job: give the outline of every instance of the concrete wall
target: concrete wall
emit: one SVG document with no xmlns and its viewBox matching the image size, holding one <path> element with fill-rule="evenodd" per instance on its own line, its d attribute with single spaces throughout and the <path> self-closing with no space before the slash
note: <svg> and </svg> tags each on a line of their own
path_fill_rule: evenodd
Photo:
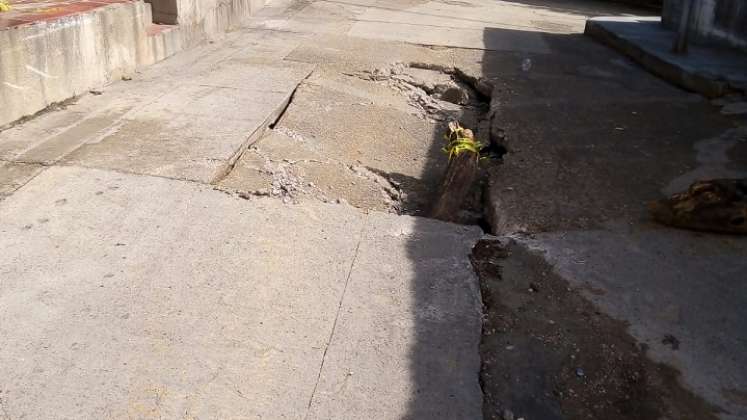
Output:
<svg viewBox="0 0 747 420">
<path fill-rule="evenodd" d="M 84 13 L 67 16 L 51 21 L 0 29 L 0 129 L 23 117 L 32 115 L 54 103 L 60 102 L 116 80 L 140 67 L 152 64 L 212 35 L 240 25 L 265 4 L 267 0 L 167 0 L 175 2 L 178 13 L 175 19 L 178 25 L 174 26 L 153 25 L 152 5 L 141 1 L 113 4 Z"/>
<path fill-rule="evenodd" d="M 242 18 L 252 15 L 266 4 L 268 0 L 147 0 L 152 6 L 154 22 L 166 24 L 177 24 L 183 26 L 197 28 L 197 32 L 203 32 L 207 33 L 241 23 Z"/>
<path fill-rule="evenodd" d="M 146 30 L 152 19 L 149 5 L 140 2 L 114 4 L 85 13 L 68 16 L 52 21 L 8 28 L 0 31 L 0 114 L 0 127 L 19 118 L 36 113 L 53 103 L 63 101 L 132 72 L 139 66 L 151 64 L 171 54 L 181 48 L 179 40 L 168 31 L 151 34 Z"/>
<path fill-rule="evenodd" d="M 691 19 L 690 39 L 695 43 L 720 45 L 738 48 L 747 51 L 747 0 L 693 0 L 694 4 Z M 675 30 L 678 28 L 684 0 L 665 0 L 662 15 L 662 22 L 667 28 Z"/>
<path fill-rule="evenodd" d="M 231 28 L 235 28 L 241 26 L 247 18 L 259 11 L 270 0 L 176 0 L 179 6 L 178 25 L 183 28 L 185 39 L 188 44 L 201 40 L 213 34 L 219 33 Z"/>
</svg>

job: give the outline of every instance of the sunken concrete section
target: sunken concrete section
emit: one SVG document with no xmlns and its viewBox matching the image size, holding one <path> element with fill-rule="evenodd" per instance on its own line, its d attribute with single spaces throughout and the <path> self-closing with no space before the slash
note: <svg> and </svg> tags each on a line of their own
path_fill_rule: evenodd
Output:
<svg viewBox="0 0 747 420">
<path fill-rule="evenodd" d="M 195 183 L 71 167 L 53 167 L 0 203 L 0 265 L 3 279 L 0 289 L 0 364 L 4 414 L 12 418 L 205 418 L 217 416 L 224 418 L 481 418 L 481 393 L 478 381 L 481 300 L 468 255 L 481 234 L 479 229 L 411 217 L 362 213 L 348 206 L 316 204 L 290 206 L 273 199 L 244 200 Z"/>
<path fill-rule="evenodd" d="M 686 55 L 677 55 L 671 51 L 676 33 L 662 27 L 660 18 L 652 17 L 600 17 L 587 20 L 585 33 L 625 54 L 653 73 L 685 89 L 703 94 L 711 98 L 719 97 L 734 91 L 747 91 L 747 55 L 725 49 L 690 46 Z"/>
</svg>

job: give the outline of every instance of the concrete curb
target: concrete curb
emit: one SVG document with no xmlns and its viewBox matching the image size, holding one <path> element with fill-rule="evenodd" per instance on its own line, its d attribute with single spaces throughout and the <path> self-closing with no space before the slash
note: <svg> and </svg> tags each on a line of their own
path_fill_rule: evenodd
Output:
<svg viewBox="0 0 747 420">
<path fill-rule="evenodd" d="M 699 93 L 711 98 L 719 97 L 736 90 L 741 90 L 743 81 L 737 80 L 727 72 L 721 72 L 718 65 L 714 65 L 715 72 L 703 72 L 698 66 L 699 61 L 704 60 L 712 61 L 712 56 L 719 54 L 714 52 L 707 56 L 699 54 L 704 49 L 700 49 L 685 57 L 673 56 L 665 46 L 670 45 L 669 38 L 674 36 L 672 32 L 658 27 L 656 20 L 649 18 L 638 19 L 634 18 L 595 18 L 587 20 L 585 34 L 621 52 L 651 72 L 668 81 L 687 90 Z M 731 56 L 723 59 L 730 60 Z"/>
</svg>

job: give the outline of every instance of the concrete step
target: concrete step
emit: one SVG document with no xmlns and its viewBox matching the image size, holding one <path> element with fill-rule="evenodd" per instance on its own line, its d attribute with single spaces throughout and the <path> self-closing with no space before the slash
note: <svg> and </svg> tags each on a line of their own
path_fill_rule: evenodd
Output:
<svg viewBox="0 0 747 420">
<path fill-rule="evenodd" d="M 163 44 L 147 34 L 146 29 L 152 22 L 150 5 L 139 1 L 117 0 L 104 0 L 99 2 L 65 1 L 13 3 L 13 9 L 0 17 L 0 43 L 3 47 L 0 55 L 0 127 L 26 116 L 32 115 L 50 105 L 84 93 L 93 87 L 101 86 L 134 72 L 137 67 L 151 64 L 176 50 L 179 46 L 171 41 L 170 46 L 154 50 L 153 46 Z"/>
<path fill-rule="evenodd" d="M 209 418 L 393 419 L 398 418 L 481 419 L 481 393 L 478 381 L 481 308 L 479 285 L 467 256 L 482 233 L 478 228 L 372 212 L 367 215 L 347 206 L 327 204 L 285 205 L 274 199 L 246 200 L 194 183 L 75 167 L 51 167 L 0 203 L 0 318 L 0 375 L 3 381 L 3 410 L 9 418 Z"/>
<path fill-rule="evenodd" d="M 687 54 L 676 54 L 672 52 L 675 38 L 675 31 L 668 30 L 661 25 L 661 17 L 599 17 L 587 20 L 585 33 L 621 52 L 658 76 L 685 89 L 699 93 L 711 98 L 719 97 L 735 91 L 747 92 L 747 56 L 737 51 L 723 48 L 690 45 Z"/>
<path fill-rule="evenodd" d="M 181 0 L 183 14 L 178 25 L 155 25 L 151 3 L 129 0 L 11 0 L 12 11 L 0 14 L 0 130 L 21 118 L 31 116 L 49 106 L 83 94 L 92 88 L 98 88 L 166 58 L 189 46 L 193 46 L 210 37 L 241 25 L 243 21 L 263 7 L 266 0 L 232 0 L 224 2 L 193 0 Z"/>
</svg>

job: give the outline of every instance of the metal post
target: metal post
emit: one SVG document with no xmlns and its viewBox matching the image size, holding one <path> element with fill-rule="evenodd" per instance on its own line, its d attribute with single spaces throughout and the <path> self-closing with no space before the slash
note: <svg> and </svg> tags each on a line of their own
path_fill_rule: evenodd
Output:
<svg viewBox="0 0 747 420">
<path fill-rule="evenodd" d="M 686 54 L 687 50 L 687 41 L 690 23 L 691 14 L 694 0 L 683 0 L 683 6 L 678 29 L 673 47 L 673 52 L 677 54 Z"/>
</svg>

